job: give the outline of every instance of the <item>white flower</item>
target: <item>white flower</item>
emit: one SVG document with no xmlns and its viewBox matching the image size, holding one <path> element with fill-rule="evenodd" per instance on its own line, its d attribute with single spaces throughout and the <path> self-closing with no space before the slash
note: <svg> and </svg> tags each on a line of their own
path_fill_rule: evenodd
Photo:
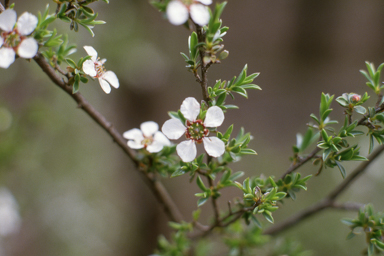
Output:
<svg viewBox="0 0 384 256">
<path fill-rule="evenodd" d="M 84 62 L 82 67 L 84 72 L 84 73 L 94 78 L 97 78 L 103 91 L 108 94 L 112 91 L 110 86 L 111 85 L 115 88 L 119 88 L 119 81 L 116 75 L 113 71 L 106 71 L 103 65 L 106 61 L 106 59 L 102 59 L 98 58 L 98 54 L 94 48 L 90 46 L 84 46 L 84 48 L 88 55 L 91 56 L 91 59 Z"/>
<path fill-rule="evenodd" d="M 209 131 L 206 127 L 214 128 L 220 126 L 224 120 L 224 114 L 220 107 L 213 106 L 208 109 L 206 113 L 205 120 L 196 120 L 200 112 L 200 105 L 195 98 L 189 97 L 184 100 L 180 109 L 181 112 L 187 120 L 186 125 L 185 125 L 178 119 L 171 119 L 166 121 L 162 127 L 162 131 L 169 139 L 178 140 L 184 133 L 187 139 L 179 144 L 178 143 L 176 150 L 181 159 L 185 162 L 190 162 L 195 159 L 197 152 L 195 142 L 200 144 L 202 141 L 207 154 L 213 157 L 218 157 L 225 153 L 225 145 L 223 141 L 216 137 L 208 137 Z"/>
<path fill-rule="evenodd" d="M 21 221 L 18 210 L 18 205 L 15 199 L 9 190 L 1 186 L 0 191 L 0 236 L 6 236 L 15 233 L 20 229 Z"/>
<path fill-rule="evenodd" d="M 169 146 L 171 145 L 170 141 L 166 138 L 162 132 L 158 131 L 159 125 L 152 121 L 148 121 L 141 124 L 139 129 L 135 128 L 128 131 L 124 132 L 123 137 L 129 140 L 127 144 L 130 148 L 137 149 L 145 148 L 148 152 L 152 153 L 156 153 L 162 150 L 164 146 Z"/>
<path fill-rule="evenodd" d="M 0 29 L 4 31 L 0 35 L 0 68 L 8 68 L 15 60 L 16 52 L 19 57 L 26 58 L 26 59 L 33 58 L 36 54 L 38 50 L 38 44 L 35 39 L 26 36 L 31 34 L 35 29 L 38 23 L 37 17 L 31 14 L 26 12 L 22 14 L 16 22 L 17 15 L 15 11 L 11 9 L 7 9 L 2 13 L 0 15 Z"/>
<path fill-rule="evenodd" d="M 210 5 L 212 2 L 212 0 L 173 0 L 168 4 L 166 12 L 167 12 L 167 16 L 170 22 L 174 25 L 180 25 L 184 23 L 188 20 L 190 14 L 193 21 L 197 24 L 201 26 L 208 24 L 210 17 L 209 11 L 205 5 Z"/>
</svg>

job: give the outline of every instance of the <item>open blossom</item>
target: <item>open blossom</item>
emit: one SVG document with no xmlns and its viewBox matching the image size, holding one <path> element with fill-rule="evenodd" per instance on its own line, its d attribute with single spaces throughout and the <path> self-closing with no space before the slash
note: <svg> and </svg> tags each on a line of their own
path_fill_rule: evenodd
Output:
<svg viewBox="0 0 384 256">
<path fill-rule="evenodd" d="M 2 31 L 0 34 L 0 68 L 8 68 L 15 60 L 16 54 L 21 57 L 26 59 L 33 58 L 36 54 L 38 50 L 38 44 L 34 38 L 28 37 L 35 29 L 38 23 L 37 17 L 31 14 L 26 12 L 22 14 L 16 22 L 17 15 L 15 11 L 11 9 L 8 9 L 0 14 L 0 28 Z"/>
<path fill-rule="evenodd" d="M 102 59 L 98 58 L 98 54 L 94 48 L 90 46 L 84 46 L 84 48 L 88 55 L 92 57 L 90 58 L 92 59 L 84 61 L 82 68 L 83 68 L 84 73 L 94 78 L 97 78 L 103 91 L 108 94 L 111 92 L 111 87 L 112 85 L 115 89 L 119 87 L 119 81 L 116 75 L 113 71 L 106 71 L 103 65 L 106 61 L 106 59 Z"/>
<path fill-rule="evenodd" d="M 197 118 L 200 112 L 200 105 L 195 98 L 189 97 L 184 100 L 180 109 L 181 112 L 187 120 L 185 125 L 178 119 L 170 119 L 165 122 L 162 128 L 163 133 L 170 139 L 178 140 L 184 133 L 187 139 L 176 146 L 177 153 L 184 162 L 190 162 L 195 159 L 197 152 L 195 143 L 203 143 L 206 151 L 211 157 L 218 157 L 225 153 L 225 145 L 223 141 L 216 137 L 208 137 L 210 131 L 205 127 L 214 128 L 220 126 L 224 120 L 224 113 L 219 107 L 213 106 L 208 109 L 204 121 Z"/>
<path fill-rule="evenodd" d="M 169 146 L 171 145 L 170 141 L 166 138 L 164 134 L 158 130 L 159 128 L 158 124 L 152 121 L 148 121 L 141 124 L 140 129 L 135 128 L 128 131 L 124 132 L 123 137 L 129 140 L 127 144 L 131 148 L 136 149 L 140 149 L 145 148 L 148 152 L 153 153 L 158 152 L 162 150 L 164 146 Z"/>
<path fill-rule="evenodd" d="M 212 2 L 212 0 L 173 0 L 168 4 L 166 12 L 167 12 L 167 16 L 170 22 L 174 25 L 180 25 L 186 22 L 190 16 L 195 23 L 201 26 L 208 24 L 210 17 L 210 15 L 206 5 L 210 5 Z"/>
</svg>

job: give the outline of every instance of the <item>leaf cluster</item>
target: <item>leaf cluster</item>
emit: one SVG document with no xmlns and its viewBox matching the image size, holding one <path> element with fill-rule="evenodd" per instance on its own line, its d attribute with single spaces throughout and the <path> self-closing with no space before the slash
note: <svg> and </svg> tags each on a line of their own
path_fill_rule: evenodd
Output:
<svg viewBox="0 0 384 256">
<path fill-rule="evenodd" d="M 57 17 L 65 22 L 70 23 L 70 30 L 73 30 L 78 33 L 79 25 L 85 28 L 93 37 L 94 35 L 93 29 L 95 25 L 105 24 L 105 22 L 101 20 L 96 20 L 98 13 L 95 13 L 93 9 L 87 5 L 98 0 L 75 1 L 61 0 L 56 0 L 60 8 L 57 13 Z M 108 4 L 109 0 L 102 0 Z"/>
<path fill-rule="evenodd" d="M 358 215 L 356 219 L 343 219 L 342 222 L 347 225 L 351 228 L 351 232 L 348 234 L 347 239 L 353 238 L 356 234 L 365 233 L 366 240 L 368 244 L 368 248 L 367 250 L 368 256 L 374 255 L 376 251 L 384 252 L 383 230 L 384 230 L 384 213 L 375 213 L 372 205 L 368 204 L 360 209 Z"/>
<path fill-rule="evenodd" d="M 364 103 L 370 98 L 366 92 L 361 98 L 361 96 L 354 93 L 343 93 L 341 97 L 340 95 L 336 100 L 342 107 L 346 108 L 346 114 L 351 115 L 352 115 L 353 111 L 354 111 L 360 114 L 364 115 L 367 111 L 365 107 L 361 106 Z"/>
<path fill-rule="evenodd" d="M 380 79 L 381 77 L 381 71 L 384 66 L 384 63 L 380 64 L 378 68 L 376 69 L 373 63 L 367 61 L 365 62 L 367 69 L 367 71 L 363 70 L 360 70 L 360 71 L 368 81 L 367 83 L 366 81 L 366 85 L 370 88 L 378 95 L 382 94 L 381 93 L 381 91 L 384 87 L 384 85 L 381 85 Z"/>
</svg>

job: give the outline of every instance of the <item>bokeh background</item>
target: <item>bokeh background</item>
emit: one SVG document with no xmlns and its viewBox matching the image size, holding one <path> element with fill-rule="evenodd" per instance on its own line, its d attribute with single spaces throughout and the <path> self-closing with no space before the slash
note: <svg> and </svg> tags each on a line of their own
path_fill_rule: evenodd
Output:
<svg viewBox="0 0 384 256">
<path fill-rule="evenodd" d="M 148 255 L 154 250 L 159 233 L 169 234 L 166 217 L 130 161 L 104 132 L 43 74 L 36 64 L 19 59 L 6 70 L 0 70 L 0 157 L 0 186 L 8 189 L 18 203 L 21 220 L 19 232 L 0 238 L 2 256 L 39 256 L 58 255 L 63 256 Z M 209 69 L 209 84 L 213 85 L 216 79 L 227 80 L 238 74 L 247 62 L 249 67 L 249 73 L 262 72 L 255 81 L 263 90 L 250 92 L 248 100 L 238 96 L 235 103 L 241 108 L 227 113 L 224 128 L 235 122 L 236 133 L 242 126 L 255 137 L 249 146 L 258 152 L 258 156 L 248 156 L 232 167 L 236 170 L 245 171 L 248 176 L 264 174 L 280 176 L 288 167 L 296 132 L 305 132 L 310 113 L 318 113 L 320 94 L 324 92 L 339 96 L 344 92 L 364 93 L 368 88 L 359 70 L 365 68 L 364 62 L 368 60 L 378 65 L 384 61 L 384 2 L 380 0 L 317 1 L 299 0 L 284 1 L 244 0 L 230 0 L 221 18 L 230 29 L 224 40 L 225 47 L 230 53 L 229 58 Z M 92 38 L 83 28 L 77 33 L 68 30 L 69 25 L 60 21 L 54 23 L 60 32 L 69 34 L 70 42 L 78 44 L 78 52 L 73 55 L 74 60 L 86 55 L 82 45 L 93 45 L 102 58 L 107 58 L 106 68 L 116 73 L 120 80 L 120 88 L 109 95 L 104 94 L 96 81 L 81 86 L 80 92 L 122 132 L 140 125 L 144 121 L 152 120 L 161 124 L 168 119 L 167 111 L 178 109 L 183 99 L 190 96 L 201 99 L 201 91 L 192 74 L 186 71 L 184 62 L 179 52 L 187 52 L 187 39 L 189 32 L 182 27 L 173 26 L 145 0 L 116 1 L 111 0 L 109 6 L 101 1 L 92 5 L 106 24 L 95 28 L 96 37 Z M 346 240 L 349 229 L 339 221 L 343 217 L 354 217 L 355 213 L 327 211 L 280 235 L 295 238 L 316 255 L 359 255 L 365 246 L 363 237 Z M 339 200 L 364 203 L 373 202 L 377 211 L 383 211 L 383 159 L 379 159 Z M 277 222 L 312 204 L 327 194 L 342 178 L 337 169 L 325 169 L 321 175 L 310 180 L 308 192 L 298 194 L 298 201 L 289 201 L 274 215 Z M 197 208 L 194 193 L 198 192 L 197 186 L 188 183 L 188 176 L 163 181 L 187 218 Z M 25 10 L 35 14 L 49 3 L 53 13 L 55 6 L 53 1 L 16 0 L 15 9 L 20 16 Z M 241 196 L 236 189 L 229 189 L 219 203 L 225 209 L 227 200 Z M 333 119 L 342 117 L 342 108 L 334 103 Z M 309 165 L 301 169 L 303 174 L 315 174 L 316 168 Z M 209 216 L 211 210 L 208 204 L 203 209 L 203 219 Z M 362 138 L 362 155 L 367 154 L 366 138 Z M 352 164 L 346 165 L 348 174 L 354 169 Z"/>
</svg>

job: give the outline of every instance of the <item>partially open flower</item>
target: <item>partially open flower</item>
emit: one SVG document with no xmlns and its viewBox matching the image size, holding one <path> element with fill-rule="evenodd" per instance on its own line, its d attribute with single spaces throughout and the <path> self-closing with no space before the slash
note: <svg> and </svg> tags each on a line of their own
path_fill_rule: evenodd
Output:
<svg viewBox="0 0 384 256">
<path fill-rule="evenodd" d="M 195 159 L 197 152 L 195 143 L 203 143 L 206 151 L 211 157 L 218 157 L 225 153 L 225 145 L 223 141 L 216 137 L 208 137 L 210 131 L 206 128 L 212 128 L 220 126 L 224 120 L 224 114 L 220 107 L 213 106 L 208 109 L 204 121 L 197 118 L 200 112 L 200 105 L 195 98 L 189 97 L 184 100 L 180 109 L 181 112 L 187 120 L 185 125 L 178 119 L 170 119 L 165 122 L 162 128 L 163 133 L 170 139 L 178 140 L 184 133 L 187 139 L 179 144 L 178 143 L 176 150 L 181 159 L 185 162 L 190 162 Z"/>
<path fill-rule="evenodd" d="M 33 58 L 36 54 L 38 50 L 38 44 L 34 38 L 28 37 L 35 29 L 38 23 L 37 17 L 31 14 L 26 12 L 22 14 L 16 22 L 17 15 L 15 11 L 11 9 L 7 9 L 2 13 L 0 15 L 0 29 L 3 30 L 0 34 L 0 68 L 8 68 L 15 60 L 16 53 L 20 57 L 28 59 Z"/>
<path fill-rule="evenodd" d="M 162 150 L 164 146 L 169 146 L 171 145 L 170 141 L 166 138 L 162 132 L 158 131 L 158 124 L 152 121 L 148 121 L 141 124 L 140 129 L 135 128 L 125 132 L 122 136 L 129 140 L 127 145 L 131 148 L 136 149 L 140 149 L 145 148 L 148 152 L 152 153 L 156 153 Z"/>
<path fill-rule="evenodd" d="M 360 101 L 361 100 L 361 96 L 357 94 L 353 94 L 350 98 L 350 99 L 352 103 L 356 103 Z"/>
<path fill-rule="evenodd" d="M 206 5 L 210 5 L 212 2 L 212 0 L 173 0 L 168 4 L 167 9 L 167 16 L 170 22 L 174 25 L 180 25 L 186 22 L 190 16 L 195 23 L 201 26 L 208 24 L 210 17 L 210 15 Z"/>
<path fill-rule="evenodd" d="M 94 48 L 90 46 L 84 46 L 84 48 L 88 55 L 92 57 L 90 58 L 92 59 L 84 61 L 83 65 L 83 69 L 84 73 L 94 78 L 97 78 L 103 91 L 108 94 L 111 92 L 111 85 L 115 88 L 119 88 L 119 81 L 116 75 L 113 71 L 106 71 L 103 65 L 106 61 L 106 59 L 102 59 L 98 58 L 98 54 Z"/>
</svg>

